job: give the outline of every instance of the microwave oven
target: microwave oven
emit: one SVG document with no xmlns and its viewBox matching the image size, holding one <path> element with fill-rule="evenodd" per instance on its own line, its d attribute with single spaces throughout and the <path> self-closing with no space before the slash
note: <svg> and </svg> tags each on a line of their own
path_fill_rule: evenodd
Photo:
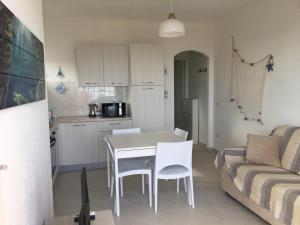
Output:
<svg viewBox="0 0 300 225">
<path fill-rule="evenodd" d="M 119 103 L 102 103 L 102 117 L 122 117 L 126 116 L 126 103 L 122 102 L 117 102 Z"/>
</svg>

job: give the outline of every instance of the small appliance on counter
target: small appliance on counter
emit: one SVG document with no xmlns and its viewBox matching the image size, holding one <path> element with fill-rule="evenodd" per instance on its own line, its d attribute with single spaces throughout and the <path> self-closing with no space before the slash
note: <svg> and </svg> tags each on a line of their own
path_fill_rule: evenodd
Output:
<svg viewBox="0 0 300 225">
<path fill-rule="evenodd" d="M 97 115 L 96 110 L 97 112 L 98 108 L 97 104 L 89 104 L 89 117 L 96 117 Z"/>
<path fill-rule="evenodd" d="M 122 102 L 117 102 L 119 103 L 102 103 L 102 117 L 125 117 L 126 115 L 126 103 Z"/>
</svg>

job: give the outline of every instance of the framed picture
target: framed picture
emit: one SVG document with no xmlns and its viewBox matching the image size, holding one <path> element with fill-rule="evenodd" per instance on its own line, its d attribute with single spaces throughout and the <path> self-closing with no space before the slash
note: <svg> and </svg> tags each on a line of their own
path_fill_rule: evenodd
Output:
<svg viewBox="0 0 300 225">
<path fill-rule="evenodd" d="M 26 27 L 22 23 L 1 1 L 0 3 L 0 109 L 3 109 L 29 103 L 45 99 L 45 80 L 44 57 L 43 43 Z"/>
</svg>

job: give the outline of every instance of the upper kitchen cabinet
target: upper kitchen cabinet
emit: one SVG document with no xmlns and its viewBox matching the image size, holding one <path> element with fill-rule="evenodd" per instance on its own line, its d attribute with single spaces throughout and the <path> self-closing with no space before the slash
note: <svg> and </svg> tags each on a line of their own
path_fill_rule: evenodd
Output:
<svg viewBox="0 0 300 225">
<path fill-rule="evenodd" d="M 161 49 L 157 45 L 151 44 L 132 44 L 130 47 L 130 52 L 131 74 L 131 85 L 164 85 L 164 68 L 163 57 Z"/>
<path fill-rule="evenodd" d="M 128 51 L 128 47 L 126 46 L 106 46 L 103 48 L 104 68 L 104 76 L 105 86 L 128 86 L 129 84 L 129 66 Z"/>
<path fill-rule="evenodd" d="M 76 49 L 76 59 L 78 78 L 79 86 L 85 86 L 89 87 L 100 86 L 104 86 L 103 63 L 103 51 L 102 47 L 98 45 L 89 44 L 85 44 L 83 45 L 78 45 Z"/>
</svg>

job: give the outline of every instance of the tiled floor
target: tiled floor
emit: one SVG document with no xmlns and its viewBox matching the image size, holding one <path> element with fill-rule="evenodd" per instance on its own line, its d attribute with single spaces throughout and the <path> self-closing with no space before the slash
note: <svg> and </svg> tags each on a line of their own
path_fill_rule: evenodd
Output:
<svg viewBox="0 0 300 225">
<path fill-rule="evenodd" d="M 190 208 L 187 204 L 186 198 L 186 194 L 183 190 L 182 184 L 180 194 L 176 194 L 176 185 L 175 181 L 161 181 L 159 184 L 158 214 L 148 207 L 148 195 L 141 195 L 140 184 L 140 177 L 130 177 L 124 180 L 124 187 L 125 195 L 121 200 L 121 217 L 115 217 L 115 221 L 117 225 L 181 225 L 245 225 L 263 225 L 267 224 L 257 216 L 237 202 L 228 196 L 221 190 L 219 182 L 219 174 L 214 167 L 213 161 L 216 154 L 200 147 L 195 145 L 193 155 L 194 180 L 195 198 L 195 209 Z M 55 216 L 58 216 L 78 213 L 80 209 L 80 172 L 59 173 L 54 188 L 54 200 Z M 112 209 L 113 202 L 109 195 L 106 182 L 106 170 L 102 169 L 98 170 L 88 171 L 88 181 L 91 209 L 97 211 L 97 210 Z"/>
</svg>

